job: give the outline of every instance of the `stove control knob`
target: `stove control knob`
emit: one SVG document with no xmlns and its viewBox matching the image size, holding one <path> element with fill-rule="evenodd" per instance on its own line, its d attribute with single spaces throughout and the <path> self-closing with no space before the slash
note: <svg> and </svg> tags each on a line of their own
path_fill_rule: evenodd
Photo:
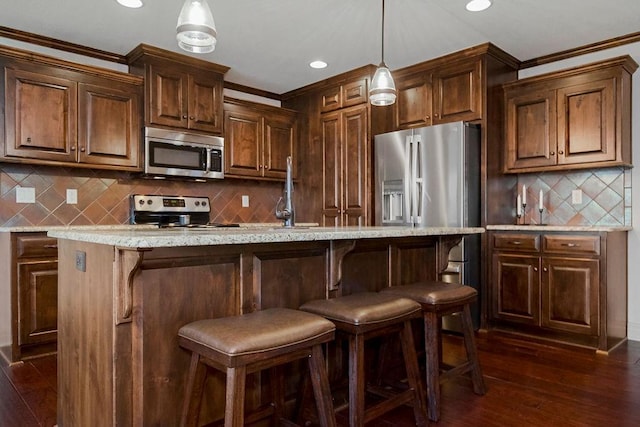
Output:
<svg viewBox="0 0 640 427">
<path fill-rule="evenodd" d="M 148 200 L 147 203 L 148 205 L 152 205 L 153 204 L 153 200 Z"/>
<path fill-rule="evenodd" d="M 206 201 L 202 201 L 202 205 L 204 208 L 207 204 L 207 202 Z"/>
<path fill-rule="evenodd" d="M 144 205 L 145 201 L 141 199 L 141 201 L 140 199 L 138 203 L 141 205 Z"/>
<path fill-rule="evenodd" d="M 199 206 L 200 204 L 200 202 L 196 200 L 195 202 L 195 206 Z"/>
</svg>

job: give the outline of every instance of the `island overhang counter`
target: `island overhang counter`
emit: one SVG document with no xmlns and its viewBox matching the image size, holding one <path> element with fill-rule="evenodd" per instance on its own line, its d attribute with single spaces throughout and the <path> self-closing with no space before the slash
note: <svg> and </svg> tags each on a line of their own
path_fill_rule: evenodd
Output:
<svg viewBox="0 0 640 427">
<path fill-rule="evenodd" d="M 378 291 L 384 287 L 422 280 L 435 280 L 446 266 L 448 252 L 465 235 L 485 232 L 483 228 L 349 227 L 194 229 L 138 229 L 134 227 L 126 230 L 52 230 L 49 235 L 58 239 L 59 276 L 58 295 L 58 426 L 85 425 L 178 425 L 190 356 L 177 345 L 177 330 L 193 320 L 234 315 L 272 307 L 296 308 L 310 299 L 327 298 L 364 291 Z M 213 421 L 223 412 L 223 376 L 210 375 L 206 385 L 208 397 L 204 403 L 200 420 Z M 262 385 L 258 374 L 248 385 L 247 407 L 255 407 L 261 403 Z M 295 391 L 297 375 L 295 371 L 287 378 L 287 388 Z"/>
</svg>

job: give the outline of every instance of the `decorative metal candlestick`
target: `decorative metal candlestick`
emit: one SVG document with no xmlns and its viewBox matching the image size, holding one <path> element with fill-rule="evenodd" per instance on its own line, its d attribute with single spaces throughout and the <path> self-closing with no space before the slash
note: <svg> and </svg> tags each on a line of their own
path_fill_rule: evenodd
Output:
<svg viewBox="0 0 640 427">
<path fill-rule="evenodd" d="M 538 208 L 540 217 L 539 225 L 543 225 L 542 217 L 544 209 L 543 207 L 540 207 Z"/>
<path fill-rule="evenodd" d="M 526 209 L 527 203 L 525 202 L 526 203 L 522 203 L 522 216 L 523 218 L 522 225 L 526 225 L 527 224 L 526 219 Z"/>
</svg>

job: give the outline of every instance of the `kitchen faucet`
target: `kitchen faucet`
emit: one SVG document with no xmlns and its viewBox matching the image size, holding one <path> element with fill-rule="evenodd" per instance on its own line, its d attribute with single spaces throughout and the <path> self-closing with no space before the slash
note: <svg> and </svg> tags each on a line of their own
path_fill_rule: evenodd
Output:
<svg viewBox="0 0 640 427">
<path fill-rule="evenodd" d="M 284 220 L 283 225 L 285 227 L 293 227 L 295 223 L 294 218 L 294 210 L 292 198 L 293 189 L 292 166 L 292 160 L 291 156 L 287 156 L 286 177 L 284 191 L 284 209 L 281 209 L 283 197 L 280 197 L 277 203 L 275 212 L 276 218 Z"/>
</svg>

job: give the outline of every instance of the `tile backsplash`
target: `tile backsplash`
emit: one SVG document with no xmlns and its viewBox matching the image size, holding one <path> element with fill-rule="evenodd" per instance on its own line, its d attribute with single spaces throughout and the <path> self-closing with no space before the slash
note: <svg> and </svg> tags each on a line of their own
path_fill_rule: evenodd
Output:
<svg viewBox="0 0 640 427">
<path fill-rule="evenodd" d="M 209 196 L 211 203 L 211 222 L 276 222 L 274 214 L 275 205 L 282 193 L 283 183 L 228 179 L 204 183 L 185 181 L 143 179 L 129 173 L 55 167 L 34 166 L 14 164 L 0 164 L 0 226 L 96 225 L 129 224 L 129 194 L 151 194 Z M 16 191 L 18 187 L 35 187 L 36 203 L 16 203 Z M 66 204 L 66 189 L 77 189 L 77 204 Z M 241 207 L 242 195 L 249 195 L 249 207 Z"/>
<path fill-rule="evenodd" d="M 543 190 L 543 203 L 544 209 L 541 223 L 555 225 L 590 226 L 594 225 L 605 226 L 631 226 L 631 169 L 617 168 L 604 168 L 559 172 L 546 172 L 534 174 L 524 174 L 518 175 L 517 191 L 513 194 L 521 194 L 523 183 L 527 188 L 527 204 L 524 220 L 526 224 L 540 224 L 540 215 L 538 210 L 539 190 Z M 572 190 L 582 190 L 582 203 L 576 204 L 572 203 Z"/>
</svg>

